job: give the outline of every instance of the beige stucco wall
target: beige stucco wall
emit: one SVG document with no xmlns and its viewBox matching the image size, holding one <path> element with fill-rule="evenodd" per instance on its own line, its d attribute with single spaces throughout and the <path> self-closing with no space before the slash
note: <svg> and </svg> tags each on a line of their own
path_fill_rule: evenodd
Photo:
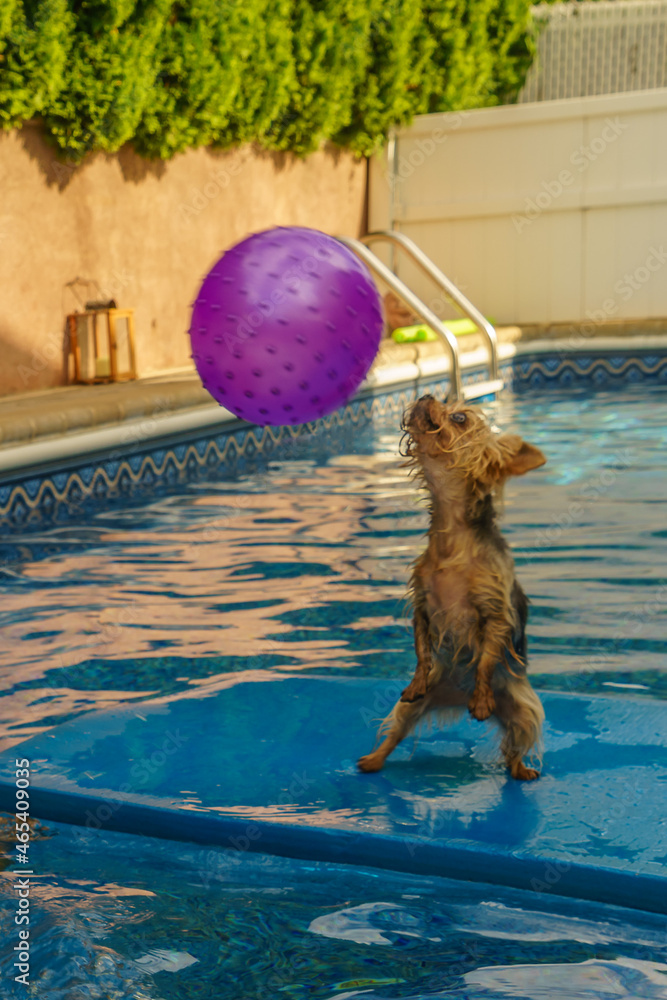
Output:
<svg viewBox="0 0 667 1000">
<path fill-rule="evenodd" d="M 65 315 L 78 305 L 67 283 L 78 277 L 95 279 L 107 295 L 136 310 L 137 361 L 140 376 L 191 365 L 188 329 L 190 309 L 202 278 L 223 250 L 251 233 L 275 225 L 306 225 L 331 233 L 359 235 L 365 219 L 366 164 L 345 153 L 325 149 L 303 160 L 288 155 L 263 153 L 249 147 L 228 152 L 190 151 L 167 162 L 144 162 L 128 148 L 113 156 L 97 154 L 76 169 L 58 162 L 36 127 L 31 125 L 18 132 L 0 133 L 0 394 L 50 387 L 65 382 Z"/>
</svg>

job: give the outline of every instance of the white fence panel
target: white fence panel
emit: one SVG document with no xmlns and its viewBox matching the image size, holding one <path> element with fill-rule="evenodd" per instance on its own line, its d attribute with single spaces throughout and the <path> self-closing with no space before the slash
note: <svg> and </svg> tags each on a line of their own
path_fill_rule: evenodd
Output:
<svg viewBox="0 0 667 1000">
<path fill-rule="evenodd" d="M 667 317 L 667 88 L 636 93 L 510 106 L 454 114 L 422 116 L 396 136 L 395 143 L 371 164 L 369 219 L 371 229 L 395 227 L 416 241 L 484 313 L 499 323 L 546 323 Z M 424 277 L 399 256 L 398 272 L 440 315 L 450 315 Z"/>
</svg>

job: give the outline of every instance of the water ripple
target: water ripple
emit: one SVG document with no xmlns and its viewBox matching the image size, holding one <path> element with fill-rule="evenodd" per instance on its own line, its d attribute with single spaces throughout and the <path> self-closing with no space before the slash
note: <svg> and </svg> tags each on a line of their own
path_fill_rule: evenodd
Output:
<svg viewBox="0 0 667 1000">
<path fill-rule="evenodd" d="M 427 514 L 401 466 L 397 418 L 360 432 L 353 455 L 323 455 L 310 461 L 280 462 L 233 482 L 204 483 L 146 505 L 99 513 L 86 524 L 0 538 L 6 573 L 0 576 L 2 643 L 0 654 L 0 748 L 91 709 L 220 683 L 229 673 L 258 671 L 348 672 L 406 680 L 412 675 L 414 652 L 404 602 L 406 581 L 428 523 Z M 667 497 L 667 392 L 638 385 L 618 392 L 510 394 L 487 408 L 498 425 L 521 433 L 544 450 L 549 462 L 542 470 L 508 483 L 504 529 L 515 551 L 520 578 L 532 601 L 529 629 L 532 672 L 543 686 L 623 694 L 620 685 L 637 683 L 636 693 L 665 697 L 664 643 L 667 638 L 667 533 L 664 528 Z"/>
</svg>

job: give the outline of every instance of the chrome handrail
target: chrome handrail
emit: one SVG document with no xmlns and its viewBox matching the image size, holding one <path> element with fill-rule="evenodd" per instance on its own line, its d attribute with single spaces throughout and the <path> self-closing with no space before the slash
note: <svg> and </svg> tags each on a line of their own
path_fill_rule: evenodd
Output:
<svg viewBox="0 0 667 1000">
<path fill-rule="evenodd" d="M 404 250 L 415 262 L 446 294 L 451 301 L 466 315 L 473 321 L 487 341 L 489 350 L 489 363 L 490 379 L 495 380 L 500 379 L 498 360 L 497 335 L 493 326 L 454 284 L 410 238 L 399 232 L 391 230 L 373 231 L 360 239 L 366 244 L 382 240 L 393 244 Z"/>
<path fill-rule="evenodd" d="M 337 236 L 338 241 L 345 245 L 351 250 L 377 275 L 386 283 L 402 302 L 433 329 L 449 346 L 451 357 L 451 388 L 449 396 L 451 400 L 465 398 L 462 383 L 457 341 L 454 335 L 428 307 L 361 241 L 350 237 Z"/>
</svg>

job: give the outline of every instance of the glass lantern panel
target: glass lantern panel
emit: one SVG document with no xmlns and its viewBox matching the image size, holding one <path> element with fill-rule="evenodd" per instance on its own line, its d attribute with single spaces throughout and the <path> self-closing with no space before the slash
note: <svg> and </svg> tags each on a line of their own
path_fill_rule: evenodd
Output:
<svg viewBox="0 0 667 1000">
<path fill-rule="evenodd" d="M 109 378 L 111 369 L 110 362 L 109 339 L 109 320 L 108 313 L 104 312 L 100 312 L 93 315 L 93 320 L 95 347 L 95 378 Z"/>
<path fill-rule="evenodd" d="M 77 318 L 77 339 L 79 348 L 80 364 L 80 377 L 82 381 L 92 381 L 96 374 L 94 337 L 92 317 L 82 316 Z"/>
<path fill-rule="evenodd" d="M 131 361 L 130 342 L 129 321 L 129 317 L 117 317 L 115 326 L 116 336 L 116 378 L 128 377 L 131 373 Z"/>
</svg>

